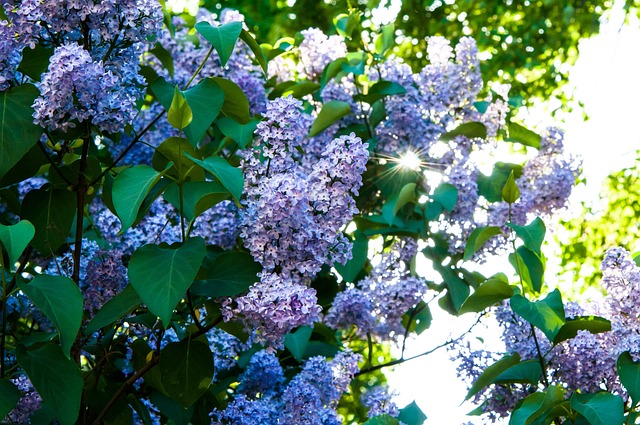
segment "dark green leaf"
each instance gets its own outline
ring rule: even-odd
[[[383,414],[370,419],[363,424],[364,425],[398,425],[398,419],[395,418],[386,414]]]
[[[153,49],[149,50],[150,54],[151,53],[159,59],[161,63],[167,70],[172,78],[174,74],[174,63],[172,58],[170,52],[163,47],[161,43],[156,43]]]
[[[215,182],[199,181],[201,182],[185,182],[183,185],[183,215],[190,221],[194,219],[213,206],[221,201],[229,198],[229,192],[222,184]],[[174,206],[178,210],[180,210],[180,200],[179,185],[173,184],[164,192],[164,198]]]
[[[190,408],[186,409],[178,402],[160,392],[156,391],[149,396],[149,399],[160,412],[160,413],[168,418],[167,424],[176,425],[189,425],[194,412],[195,407],[193,404]]]
[[[546,391],[541,393],[537,392],[527,397],[520,406],[515,409],[510,418],[509,425],[528,425],[539,424],[539,420],[544,418],[552,411],[554,407],[564,402],[564,391],[559,387],[552,385]],[[546,421],[542,423],[550,423],[550,421]]]
[[[468,400],[487,386],[494,382],[496,378],[505,371],[520,361],[520,357],[518,353],[514,353],[513,355],[506,356],[500,360],[485,369],[472,385],[465,398],[465,401]]]
[[[252,119],[246,124],[241,124],[230,118],[221,118],[216,121],[216,124],[222,133],[226,136],[232,139],[243,149],[249,145],[253,138],[254,133],[257,126],[260,121],[256,119]]]
[[[493,382],[502,384],[509,383],[525,383],[535,385],[539,382],[542,372],[541,366],[539,360],[535,359],[531,360],[527,360],[516,364],[510,367],[497,376]]]
[[[213,360],[213,355],[208,345],[195,339],[187,338],[183,341],[169,344],[161,351],[158,367],[162,378],[163,386],[169,397],[181,404],[184,408],[188,408],[204,394],[212,382],[214,369]]]
[[[542,259],[537,255],[524,246],[521,246],[516,249],[518,262],[516,265],[516,257],[512,254],[509,255],[509,261],[514,267],[517,273],[520,273],[523,280],[528,283],[535,292],[539,293],[542,289],[545,267]]]
[[[17,359],[46,405],[53,411],[62,425],[74,425],[79,413],[82,391],[84,384],[81,372],[76,364],[62,353],[58,345],[46,344],[29,350],[19,345],[16,351]]]
[[[139,165],[123,170],[118,174],[113,183],[112,196],[114,207],[122,225],[120,232],[127,230],[136,220],[139,211],[145,198],[150,191],[152,187],[161,178],[161,173],[146,165]]]
[[[320,80],[321,82],[321,87],[324,88],[328,82],[339,74],[342,70],[342,66],[348,63],[348,60],[343,57],[334,60],[327,65],[324,70]]]
[[[40,189],[30,191],[25,197],[22,205],[21,218],[26,219],[34,225],[35,229],[35,235],[31,243],[41,254],[48,256],[57,250],[65,241],[71,228],[75,214],[75,206],[76,200],[73,192],[65,190],[55,190]]]
[[[32,302],[48,317],[59,332],[62,351],[68,359],[70,355],[70,350],[81,326],[84,301],[80,290],[76,284],[69,278],[62,276],[38,275],[29,283],[19,283],[20,290],[27,295]]]
[[[318,134],[351,112],[351,107],[348,102],[336,101],[330,101],[325,103],[324,104],[320,112],[314,121],[307,137],[312,137]]]
[[[46,72],[49,65],[49,61],[54,51],[54,47],[46,47],[38,43],[34,48],[26,48],[22,50],[22,60],[18,68],[18,71],[28,76],[35,81],[40,81],[42,73]]]
[[[4,418],[16,405],[19,401],[21,397],[21,394],[17,387],[8,379],[0,379],[0,418]]]
[[[419,407],[414,400],[413,402],[401,409],[398,416],[398,421],[403,423],[407,425],[422,425],[427,418],[427,417]]]
[[[560,293],[557,288],[544,299],[532,302],[520,295],[514,295],[511,299],[511,307],[514,312],[533,325],[541,330],[547,337],[552,342],[566,321],[565,318],[564,308]]]
[[[208,268],[206,280],[200,280],[195,282],[191,289],[194,294],[211,297],[213,298],[235,296],[240,294],[245,291],[258,280],[257,275],[262,269],[260,265],[256,263],[251,255],[245,252],[230,251],[223,253],[216,257],[212,264]]]
[[[214,156],[199,160],[187,154],[184,154],[190,159],[214,175],[236,200],[239,200],[242,195],[244,184],[244,178],[241,170],[229,164],[225,159]]]
[[[531,223],[525,226],[520,226],[510,223],[506,224],[513,229],[518,237],[523,241],[525,247],[540,256],[541,254],[540,249],[545,236],[546,227],[543,221],[537,216]]]
[[[620,381],[626,390],[635,405],[640,401],[640,362],[635,362],[629,352],[627,351],[620,355],[617,361],[617,371],[620,378]]]
[[[367,94],[357,97],[361,100],[371,104],[375,103],[375,102],[388,96],[407,93],[404,87],[397,83],[389,81],[380,80],[371,86]]]
[[[487,134],[486,128],[484,124],[477,122],[467,122],[460,125],[453,130],[450,131],[441,135],[439,140],[445,141],[449,141],[454,140],[458,136],[464,136],[468,138],[486,138]]]
[[[510,298],[514,295],[513,289],[506,280],[498,277],[494,277],[489,279],[480,285],[469,297],[460,308],[459,313],[461,314],[471,312],[480,312],[491,306],[492,306],[503,300]]]
[[[249,103],[247,98],[242,89],[235,83],[227,79],[219,77],[214,77],[212,78],[220,87],[224,93],[224,100],[221,111],[226,116],[232,118],[241,124],[245,124],[249,122],[250,118]]]
[[[607,332],[611,330],[611,322],[605,318],[594,316],[579,316],[567,320],[558,332],[553,341],[554,344],[558,344],[563,341],[573,338],[577,335],[579,330],[586,330],[593,334]]]
[[[541,136],[534,132],[528,129],[521,125],[511,121],[508,125],[508,135],[507,141],[512,142],[516,142],[520,143],[524,145],[533,147],[537,149],[540,147]]]
[[[239,37],[246,43],[253,53],[257,61],[261,67],[265,75],[268,73],[267,66],[267,60],[262,50],[256,41],[250,33],[243,29],[242,30]]]
[[[591,425],[621,425],[625,422],[624,415],[624,402],[619,396],[605,392],[600,392],[595,394],[582,394],[574,393],[571,398],[571,407],[586,418]]]
[[[192,284],[206,253],[205,244],[203,238],[191,238],[179,247],[169,247],[165,248],[155,245],[146,245],[138,248],[131,258],[129,265],[128,273],[131,284],[150,311],[161,319],[165,326],[169,324],[173,310]]]
[[[356,231],[354,234],[354,238],[352,250],[352,258],[344,265],[337,263],[334,264],[334,266],[343,279],[348,282],[353,282],[366,263],[368,256],[368,239],[361,231]]]
[[[471,259],[474,254],[491,238],[502,233],[500,227],[494,226],[489,226],[485,227],[479,227],[473,230],[467,241],[464,252],[464,257],[463,257],[465,261]]]
[[[513,171],[516,178],[520,176],[522,172],[522,166],[516,164],[512,164],[497,162],[490,176],[485,176],[484,174],[480,174],[478,178],[478,194],[483,196],[490,202],[498,202],[502,201],[502,190],[511,172]]]
[[[94,332],[106,326],[108,326],[132,312],[137,307],[143,302],[131,285],[127,285],[122,291],[111,299],[97,312],[84,331],[85,335],[90,335]]]
[[[212,44],[218,53],[222,67],[224,67],[232,54],[236,43],[242,31],[242,22],[237,21],[233,21],[217,27],[213,26],[207,22],[203,21],[195,24],[195,29],[208,41]]]
[[[204,180],[204,172],[200,167],[192,168],[196,164],[183,154],[187,153],[195,157],[199,156],[196,150],[187,139],[176,137],[169,137],[155,149],[152,159],[152,165],[155,170],[159,172],[166,170],[164,174],[175,178],[181,181],[186,181],[188,177],[193,180]]]
[[[278,84],[269,95],[269,99],[275,99],[279,97],[284,97],[291,95],[297,99],[301,99],[305,96],[313,93],[320,89],[320,84],[307,80],[303,80],[298,82],[288,81]]]
[[[9,256],[9,269],[13,269],[14,265],[18,260],[20,256],[29,243],[33,238],[35,234],[35,229],[29,221],[25,220],[22,220],[14,225],[7,226],[0,224],[0,254],[2,246],[6,250]]]
[[[0,153],[0,179],[26,154],[38,141],[43,132],[42,128],[33,123],[33,113],[32,106],[35,100],[40,95],[39,90],[31,84],[24,84],[0,93]]]
[[[511,204],[515,203],[520,197],[520,191],[515,182],[514,172],[512,171],[506,181],[502,189],[502,199],[508,203]]]
[[[297,361],[301,362],[304,354],[305,354],[313,329],[308,326],[302,326],[294,332],[290,333],[285,336],[284,345],[291,353]]]
[[[431,198],[443,206],[448,212],[452,211],[456,204],[458,196],[458,189],[454,186],[450,184],[446,183],[441,183],[435,190]]]
[[[0,177],[0,187],[4,187],[15,184],[34,176],[39,172],[40,168],[48,162],[40,148],[36,144],[2,177]],[[19,212],[19,208],[15,211]]]
[[[202,140],[207,130],[211,125],[219,114],[226,100],[224,91],[214,78],[204,78],[195,86],[185,91],[184,95],[193,113],[193,118],[189,125],[184,130],[184,134],[194,147]]]

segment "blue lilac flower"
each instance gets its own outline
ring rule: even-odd
[[[396,418],[399,414],[399,410],[396,404],[392,401],[392,397],[387,386],[376,386],[376,387],[370,388],[362,395],[361,400],[362,405],[368,409],[367,417],[371,418],[385,414]]]
[[[350,288],[341,292],[336,295],[330,308],[324,318],[326,325],[334,329],[348,329],[352,326],[356,326],[358,334],[363,336],[372,331],[375,325],[376,319],[373,314],[373,305],[367,294],[358,288]]]
[[[251,399],[239,393],[230,404],[222,411],[216,409],[212,413],[212,425],[253,425],[257,424],[272,425],[279,425],[282,407],[280,403],[269,398]]]
[[[210,348],[214,355],[215,374],[233,368],[237,363],[237,357],[243,350],[249,348],[250,342],[243,343],[236,337],[228,333],[221,329],[215,327],[206,333]]]
[[[272,353],[262,350],[253,355],[240,379],[240,384],[237,388],[237,392],[246,395],[251,398],[263,397],[266,395],[274,395],[279,393],[284,382],[284,372],[276,356]]]
[[[314,28],[310,28],[301,32],[304,38],[299,47],[300,64],[299,71],[300,76],[307,79],[317,81],[327,65],[332,61],[346,55],[347,51],[346,45],[341,37],[336,35],[328,36],[324,34],[321,30]]]
[[[106,302],[122,291],[128,282],[127,277],[127,270],[122,263],[122,253],[115,249],[109,250],[102,250],[95,253],[87,265],[86,270],[86,277],[84,283],[80,286],[83,291],[83,295],[85,299],[85,308],[89,313],[90,317],[94,315]]]
[[[21,374],[16,378],[12,379],[13,384],[21,391],[22,395],[17,405],[5,418],[3,422],[6,421],[9,423],[24,424],[30,423],[29,419],[34,412],[40,409],[43,400],[33,386],[29,378],[25,375]]]
[[[203,237],[208,244],[216,245],[224,249],[230,249],[234,246],[239,235],[239,231],[240,219],[239,210],[233,201],[226,200],[217,204],[200,215],[195,221],[191,235]]]

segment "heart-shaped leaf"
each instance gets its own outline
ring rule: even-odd
[[[238,21],[234,21],[217,27],[213,26],[207,22],[202,21],[195,24],[195,29],[208,41],[212,44],[218,53],[222,67],[224,67],[232,54],[236,43],[242,31],[242,23]]]
[[[23,220],[13,225],[7,226],[0,224],[0,241],[2,245],[8,253],[10,262],[9,267],[10,269],[17,262],[20,256],[29,243],[33,238],[35,234],[35,228],[28,220]]]

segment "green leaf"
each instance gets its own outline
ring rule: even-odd
[[[183,153],[187,153],[195,157],[198,155],[196,149],[191,145],[187,139],[176,137],[169,137],[156,148],[152,157],[152,166],[156,171],[161,172],[165,170],[164,174],[175,178],[179,181],[186,181],[188,177],[193,180],[204,180],[204,171],[199,167],[194,167],[195,163],[186,157]]]
[[[285,336],[284,345],[291,353],[297,361],[301,362],[305,353],[310,340],[313,329],[308,326],[302,326],[295,331]]]
[[[230,118],[221,118],[216,121],[216,124],[222,133],[226,136],[232,139],[243,149],[249,145],[253,138],[254,133],[257,126],[260,121],[256,119],[252,119],[246,124],[241,124]]]
[[[251,34],[247,30],[242,29],[239,36],[247,45],[253,53],[258,63],[261,67],[265,75],[268,73],[267,60],[262,50],[256,41]]]
[[[15,184],[34,176],[37,174],[42,166],[48,163],[47,159],[41,150],[38,146],[34,146],[2,177],[0,177],[0,188]]]
[[[0,224],[0,249],[3,245],[9,256],[9,269],[13,269],[14,265],[18,260],[20,256],[29,243],[33,238],[35,234],[35,229],[29,221],[25,220],[22,220],[14,225],[7,226]]]
[[[511,121],[508,125],[508,137],[506,140],[510,142],[516,142],[539,149],[540,145],[541,136],[534,132],[528,129],[521,125]]]
[[[32,106],[35,100],[40,94],[38,89],[31,84],[24,84],[0,93],[0,153],[0,180],[25,155],[35,146],[43,132],[42,128],[33,123],[33,111]]]
[[[508,282],[498,277],[494,277],[489,279],[480,285],[469,297],[460,308],[459,313],[461,314],[471,312],[480,312],[491,306],[492,306],[501,301],[512,297],[514,293],[513,289]]]
[[[546,392],[537,392],[527,397],[513,412],[508,425],[527,425],[540,424],[539,420],[543,419],[551,413],[554,407],[564,402],[564,391],[558,387],[553,385],[548,388]],[[550,421],[546,421],[542,423],[550,423]]]
[[[532,360],[528,360],[515,364],[504,371],[494,379],[493,383],[505,384],[508,383],[525,383],[535,385],[539,382],[542,372],[541,366],[539,360],[534,359]]]
[[[458,276],[458,270],[453,270],[447,266],[436,266],[436,270],[440,273],[448,289],[449,300],[454,311],[451,313],[456,314],[466,300],[469,295],[470,291],[469,285]]]
[[[137,293],[131,285],[127,285],[121,292],[108,301],[103,306],[95,315],[84,330],[85,335],[90,335],[96,331],[109,325],[126,316],[142,303],[142,301]]]
[[[506,356],[485,369],[472,385],[465,398],[465,401],[468,400],[487,386],[494,382],[497,377],[506,370],[520,362],[520,357],[518,353],[514,353],[513,355]]]
[[[343,65],[347,64],[348,60],[344,57],[333,60],[327,65],[323,71],[320,81],[321,83],[321,87],[324,88],[328,82],[339,74],[342,70]]]
[[[176,129],[181,130],[188,126],[191,122],[193,118],[192,111],[184,95],[177,86],[175,86],[173,98],[170,106],[167,112],[167,118],[170,124]]]
[[[381,28],[380,33],[376,38],[375,43],[375,52],[379,55],[384,55],[395,43],[395,28],[393,23],[389,23],[391,24],[386,25]]]
[[[336,101],[330,101],[325,103],[324,104],[320,112],[314,121],[307,137],[311,137],[315,136],[333,124],[337,121],[351,112],[351,107],[348,102]]]
[[[435,190],[431,198],[440,204],[449,212],[451,212],[455,206],[457,202],[458,196],[458,189],[454,186],[450,184],[446,183],[441,183]]]
[[[21,397],[21,393],[15,385],[8,379],[0,379],[0,418],[4,418],[15,407],[19,401]]]
[[[545,268],[543,260],[534,253],[524,246],[521,246],[516,249],[517,257],[511,253],[509,256],[509,261],[515,267],[516,272],[520,273],[523,280],[528,283],[535,292],[539,293],[542,289]]]
[[[224,93],[224,100],[221,111],[226,116],[234,119],[238,122],[242,124],[248,123],[250,119],[249,102],[243,90],[235,83],[227,79],[219,77],[215,77],[211,78],[220,86]]]
[[[624,413],[624,402],[619,396],[605,392],[600,392],[595,394],[582,394],[574,393],[571,398],[571,407],[587,419],[591,425],[621,425],[625,422]]]
[[[162,65],[166,68],[172,78],[174,74],[174,63],[172,58],[170,52],[163,47],[159,42],[155,44],[154,48],[148,51],[159,59]]]
[[[502,202],[502,190],[512,171],[513,171],[516,178],[522,174],[522,166],[517,164],[513,164],[498,162],[495,165],[491,175],[489,177],[481,173],[478,177],[478,194],[483,196],[490,202]]]
[[[62,425],[74,425],[79,413],[82,393],[84,383],[81,372],[76,364],[62,353],[59,346],[54,344],[46,344],[28,350],[23,346],[18,346],[16,353],[17,360],[25,371],[46,406],[53,411]]]
[[[362,424],[365,425],[398,425],[398,419],[386,414],[383,414],[370,419],[364,423]]]
[[[389,225],[393,224],[397,213],[400,209],[409,203],[414,203],[417,201],[416,192],[416,183],[411,182],[404,185],[400,190],[397,195],[392,197],[386,201],[382,209],[382,214]]]
[[[22,60],[18,68],[18,71],[28,76],[35,81],[40,81],[42,73],[46,72],[49,65],[50,58],[54,52],[54,47],[46,47],[38,43],[34,48],[26,48],[22,50]]]
[[[500,227],[494,226],[488,226],[486,227],[479,227],[473,230],[467,241],[464,252],[464,260],[466,261],[472,258],[473,254],[477,252],[488,240],[497,235],[502,234]]]
[[[235,296],[244,292],[258,280],[257,275],[263,268],[257,263],[256,263],[251,255],[245,252],[233,251],[228,251],[221,254],[216,257],[212,264],[208,267],[206,280],[197,280],[193,285],[191,289],[194,294],[214,298]]]
[[[335,263],[334,266],[338,272],[346,282],[353,282],[364,266],[368,258],[368,239],[360,230],[353,233],[355,235],[352,248],[352,258],[345,264]]]
[[[170,323],[173,310],[192,284],[206,253],[205,243],[202,238],[190,238],[180,247],[163,247],[155,245],[146,245],[137,249],[132,256],[129,265],[128,273],[131,284],[142,300],[153,314],[159,317],[166,326]]]
[[[483,139],[487,137],[487,133],[485,125],[479,122],[468,122],[461,124],[453,130],[443,134],[440,136],[440,140],[445,141],[450,141],[454,140],[458,136],[464,136],[468,138],[481,138]]]
[[[183,185],[183,214],[189,221],[193,220],[205,211],[220,202],[229,198],[229,191],[221,184],[217,182],[200,181],[198,182],[185,182]],[[176,184],[171,184],[164,193],[164,198],[174,206],[178,210],[180,210],[180,199],[179,186]]]
[[[19,282],[19,288],[51,321],[58,331],[60,336],[60,344],[65,357],[70,358],[70,350],[81,326],[84,301],[80,290],[76,284],[69,278],[62,276],[38,275],[28,283]]]
[[[531,223],[525,226],[518,226],[512,223],[507,223],[508,226],[514,230],[516,234],[523,242],[525,247],[540,256],[541,254],[540,249],[546,233],[546,227],[542,219],[536,217]]]
[[[520,191],[515,182],[514,172],[512,171],[506,181],[502,189],[502,199],[508,203],[512,204],[516,202],[520,196]]]
[[[194,412],[196,405],[192,405],[190,408],[186,409],[178,402],[160,392],[157,391],[150,394],[149,399],[162,415],[166,416],[168,420],[166,424],[177,425],[188,425],[194,422],[190,422]]]
[[[242,31],[242,22],[235,21],[216,27],[213,26],[207,22],[202,21],[195,24],[195,28],[204,38],[212,44],[218,53],[222,67],[224,67],[232,54],[236,43]]]
[[[221,111],[226,99],[224,91],[214,78],[204,78],[196,85],[185,91],[184,95],[193,112],[193,118],[189,125],[184,130],[185,135],[194,147],[202,140],[207,130],[212,124]]]
[[[291,95],[297,99],[301,99],[305,96],[313,93],[320,89],[321,85],[312,81],[306,80],[299,81],[287,81],[277,84],[269,94],[269,99],[272,100],[280,97],[284,97]]]
[[[225,159],[213,156],[200,161],[186,153],[185,154],[188,158],[214,175],[237,201],[241,198],[244,185],[244,178],[241,170],[229,164]]]
[[[617,364],[617,371],[620,378],[620,381],[633,401],[633,404],[636,405],[640,399],[640,362],[635,362],[628,351],[623,353],[618,357]]]
[[[212,352],[207,344],[195,339],[186,338],[185,341],[170,343],[161,351],[158,367],[161,376],[164,389],[169,397],[181,404],[184,408],[188,408],[204,394],[212,382],[214,369]]]
[[[554,344],[558,344],[563,341],[573,338],[577,335],[579,330],[586,330],[593,334],[607,332],[611,330],[611,322],[604,318],[596,316],[580,316],[569,319],[567,319],[564,324],[558,332],[553,341]]]
[[[356,96],[356,98],[371,104],[375,103],[375,102],[388,96],[407,93],[404,87],[397,83],[389,81],[380,80],[374,84],[370,87],[368,92],[366,95]]]
[[[532,302],[520,295],[514,295],[511,299],[510,304],[513,311],[534,326],[540,329],[547,337],[552,342],[566,321],[561,295],[558,289],[554,289],[545,299]]]
[[[401,409],[398,416],[398,421],[403,423],[407,425],[422,425],[427,418],[427,417],[419,407],[414,400],[413,402]]]
[[[123,170],[118,174],[113,183],[112,194],[114,208],[117,215],[121,221],[122,225],[120,231],[122,233],[134,224],[140,209],[146,196],[161,177],[161,173],[146,165],[139,165]]]

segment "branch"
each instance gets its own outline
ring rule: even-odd
[[[62,179],[70,186],[74,186],[74,183],[73,183],[62,173],[57,165],[49,155],[42,143],[38,142],[37,144],[40,149],[45,157],[47,159],[51,166]]]

